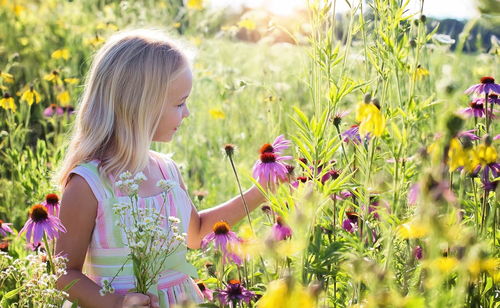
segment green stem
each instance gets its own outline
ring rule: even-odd
[[[243,202],[245,211],[246,213],[252,234],[255,234],[252,224],[247,203],[244,197],[240,181],[232,158],[232,155],[228,155],[232,169],[236,179],[239,190],[239,192]]]
[[[46,251],[49,263],[49,266],[52,274],[56,274],[55,266],[53,261],[52,254],[47,237],[45,233],[44,233],[43,237],[43,241],[45,245],[46,249]]]

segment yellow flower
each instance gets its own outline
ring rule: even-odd
[[[413,221],[414,222],[410,222],[400,225],[397,229],[397,234],[404,239],[415,239],[425,237],[428,233],[428,229],[424,224]]]
[[[467,152],[464,150],[460,142],[457,138],[452,138],[454,139],[451,139],[449,148],[448,153],[448,163],[450,171],[455,171],[458,167],[465,166],[468,160]]]
[[[434,267],[438,269],[441,272],[445,274],[449,274],[451,272],[456,268],[458,264],[458,260],[454,257],[442,257],[435,259],[433,262]]]
[[[376,106],[370,103],[360,102],[359,102],[356,107],[356,112],[355,119],[357,122],[361,122],[364,118],[368,116],[368,114],[372,111],[375,106],[376,109]]]
[[[254,30],[256,29],[256,25],[255,21],[254,21],[250,19],[243,19],[238,22],[238,27],[247,29],[248,30]]]
[[[51,73],[44,76],[44,80],[52,82],[58,85],[62,85],[62,80],[60,76],[58,71],[55,70],[51,72]]]
[[[171,25],[175,28],[180,28],[181,27],[181,23],[180,22],[176,22]]]
[[[3,96],[0,100],[0,107],[4,108],[5,110],[9,110],[9,109],[15,112],[16,110],[16,106],[14,100],[14,99],[9,93],[5,92]]]
[[[29,43],[29,38],[25,37],[22,37],[18,39],[19,43],[24,46],[28,45]]]
[[[13,75],[9,74],[10,73],[5,73],[0,71],[0,78],[2,78],[3,82],[9,83],[13,83],[14,81]]]
[[[41,101],[40,94],[36,91],[34,90],[32,86],[27,90],[22,93],[21,97],[21,101],[23,101],[27,102],[30,106],[34,103],[37,104]]]
[[[70,101],[70,96],[68,91],[64,91],[57,95],[57,98],[61,105],[63,106],[67,105]]]
[[[186,4],[188,9],[199,10],[203,9],[203,0],[187,0],[187,4]]]
[[[369,134],[372,136],[380,137],[383,133],[385,129],[385,118],[378,107],[371,103],[368,104],[362,103],[364,106],[358,104],[358,108],[356,116],[356,120],[360,119],[359,134],[363,137]]]
[[[86,39],[84,42],[84,44],[89,45],[93,45],[91,46],[96,47],[100,45],[105,42],[104,38],[100,37],[97,33],[94,37]]]
[[[20,16],[21,13],[26,9],[25,7],[21,5],[16,4],[12,6],[12,9],[14,13],[16,16]]]
[[[65,78],[64,81],[68,84],[76,84],[80,81],[79,78]]]
[[[97,24],[96,29],[101,30],[106,30],[117,31],[118,29],[118,27],[112,23],[110,22],[105,23],[101,22]]]
[[[415,76],[417,80],[420,80],[426,76],[428,76],[430,74],[428,70],[424,68],[420,65],[418,65],[416,70],[415,72]]]
[[[210,110],[209,111],[210,115],[215,119],[223,119],[225,118],[225,114],[222,110],[218,109],[212,109]]]
[[[271,282],[262,298],[258,301],[257,306],[259,308],[311,308],[315,307],[315,301],[312,295],[297,282],[294,282],[291,291],[290,287],[293,283],[287,283],[284,279],[280,279]]]
[[[485,166],[492,163],[496,162],[497,158],[497,152],[495,148],[490,145],[482,144],[480,144],[475,147],[472,152],[472,160],[476,165],[481,164],[481,166]]]
[[[66,48],[62,48],[64,49],[59,49],[54,51],[51,55],[52,58],[57,59],[61,59],[68,60],[70,56],[69,50]]]

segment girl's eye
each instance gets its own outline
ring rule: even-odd
[[[185,104],[186,103],[181,103],[183,104],[177,105],[178,108],[182,108]]]

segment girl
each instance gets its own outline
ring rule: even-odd
[[[171,140],[184,119],[190,115],[186,102],[192,88],[192,73],[186,56],[174,43],[161,33],[153,30],[135,30],[120,33],[111,37],[95,56],[87,79],[84,93],[76,116],[74,132],[57,180],[63,191],[61,203],[60,218],[68,232],[60,234],[55,251],[68,257],[67,274],[58,279],[58,287],[62,288],[77,279],[76,284],[68,290],[70,300],[82,307],[167,307],[184,300],[202,302],[202,295],[190,276],[196,276],[196,269],[185,261],[185,250],[170,259],[155,288],[147,295],[126,292],[134,286],[134,277],[129,263],[113,282],[115,293],[101,296],[99,292],[104,279],[109,279],[117,273],[127,256],[127,249],[123,242],[119,228],[114,225],[118,218],[113,212],[112,207],[117,201],[128,200],[112,184],[117,175],[127,170],[136,173],[142,171],[147,179],[141,186],[139,192],[139,204],[159,208],[163,202],[160,189],[154,185],[161,178],[177,181],[179,185],[169,193],[167,216],[176,216],[181,219],[182,231],[187,233],[187,246],[194,249],[199,248],[202,239],[217,221],[224,220],[232,225],[244,217],[245,213],[241,198],[236,197],[216,207],[198,212],[190,200],[176,164],[165,155],[149,150],[152,141],[167,142]],[[265,198],[255,186],[244,193],[249,207],[254,210]]]

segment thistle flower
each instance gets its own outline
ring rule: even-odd
[[[212,233],[210,233],[204,237],[201,243],[201,248],[205,249],[209,243],[213,241],[215,248],[221,252],[222,256],[223,262],[226,262],[231,260],[238,265],[242,265],[242,260],[235,254],[229,251],[231,247],[229,246],[240,244],[242,241],[234,232],[230,231],[230,228],[229,224],[223,221],[221,221],[214,224]]]
[[[55,115],[60,115],[64,114],[64,110],[59,106],[55,104],[50,104],[50,106],[45,109],[44,108],[43,115],[46,117],[51,117]]]
[[[227,285],[227,289],[219,291],[219,298],[223,306],[229,303],[238,303],[242,301],[249,303],[256,295],[254,292],[250,291],[243,287],[239,280],[230,280]]]
[[[19,234],[26,232],[26,237],[29,242],[35,244],[40,243],[42,239],[45,233],[48,239],[58,238],[58,231],[65,232],[67,231],[59,219],[55,216],[49,215],[47,208],[41,204],[37,204],[31,207],[29,217],[30,217],[21,230]]]
[[[272,230],[272,237],[275,241],[279,241],[287,239],[291,237],[292,235],[292,229],[286,224],[285,223],[282,217],[278,216],[276,219],[276,223],[273,225]]]
[[[45,200],[41,204],[45,206],[47,208],[49,215],[59,216],[59,207],[60,205],[58,196],[55,194],[47,194]]]
[[[11,223],[6,223],[2,221],[4,220],[0,220],[0,235],[3,237],[7,236],[7,233],[11,233],[13,232],[11,228],[9,226],[13,224]]]
[[[358,228],[358,214],[355,212],[346,212],[346,214],[347,218],[343,221],[342,226],[342,228],[346,231],[350,233],[354,233]]]
[[[468,88],[464,93],[467,94],[474,94],[472,93],[481,94],[488,94],[491,92],[500,93],[500,85],[495,83],[495,79],[492,77],[482,77],[479,84],[474,85]]]
[[[279,180],[285,181],[287,179],[288,171],[285,165],[282,161],[292,159],[292,156],[280,156],[275,153],[266,151],[262,152],[259,160],[257,160],[253,168],[253,177],[264,183],[270,182],[275,183]]]

